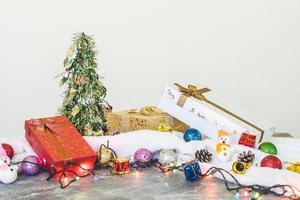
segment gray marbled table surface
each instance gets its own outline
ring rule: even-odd
[[[158,200],[162,199],[173,200],[179,200],[184,199],[193,200],[197,200],[201,199],[206,200],[230,200],[235,199],[235,192],[229,192],[227,191],[223,182],[215,178],[207,178],[191,183],[186,181],[183,173],[181,172],[170,173],[165,175],[156,169],[143,169],[139,174],[133,173],[121,176],[114,175],[110,175],[109,171],[105,170],[96,171],[97,176],[97,180],[92,176],[82,178],[65,189],[60,189],[58,182],[56,180],[46,181],[47,174],[44,173],[34,177],[27,177],[23,175],[19,176],[17,181],[13,184],[9,185],[0,184],[0,199],[8,200],[13,199],[18,199],[57,200],[61,199],[74,200],[94,199],[109,200],[126,200],[131,199],[136,200],[140,199],[145,200]],[[262,198],[263,199],[283,199],[269,195]]]

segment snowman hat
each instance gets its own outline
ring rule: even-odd
[[[218,137],[227,136],[229,136],[229,133],[227,131],[223,130],[219,130],[218,133]]]

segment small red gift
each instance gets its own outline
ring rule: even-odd
[[[64,170],[75,174],[80,176],[93,169],[96,158],[96,154],[95,153],[73,125],[66,116],[57,116],[53,117],[38,119],[34,119],[25,121],[25,136],[27,140],[33,149],[39,157],[44,165],[50,170],[51,175],[55,175]]]
[[[254,148],[255,147],[256,139],[256,135],[252,135],[252,134],[245,132],[244,134],[243,132],[238,142],[238,144]]]

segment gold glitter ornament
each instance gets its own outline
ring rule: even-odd
[[[104,165],[108,163],[112,158],[113,156],[111,152],[108,148],[104,147],[103,147],[99,149],[96,154],[97,154],[97,155],[100,165]]]
[[[160,121],[158,126],[157,130],[161,132],[168,132],[173,131],[173,128],[165,122],[164,121]]]
[[[72,110],[71,114],[74,118],[80,111],[80,110],[78,106],[75,106]]]
[[[300,175],[300,162],[292,163],[287,162],[290,164],[292,164],[286,168],[288,169],[286,170],[292,171],[296,173],[299,173]]]

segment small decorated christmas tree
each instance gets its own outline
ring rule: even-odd
[[[61,85],[67,84],[67,89],[64,94],[64,99],[63,104],[60,109],[60,113],[66,115],[82,135],[103,135],[107,130],[105,117],[105,113],[111,108],[104,99],[107,91],[100,80],[100,78],[96,71],[97,67],[96,58],[96,50],[95,43],[92,37],[84,34],[85,33],[79,33],[74,36],[73,43],[67,52],[67,56],[64,61],[65,72],[60,82]]]

